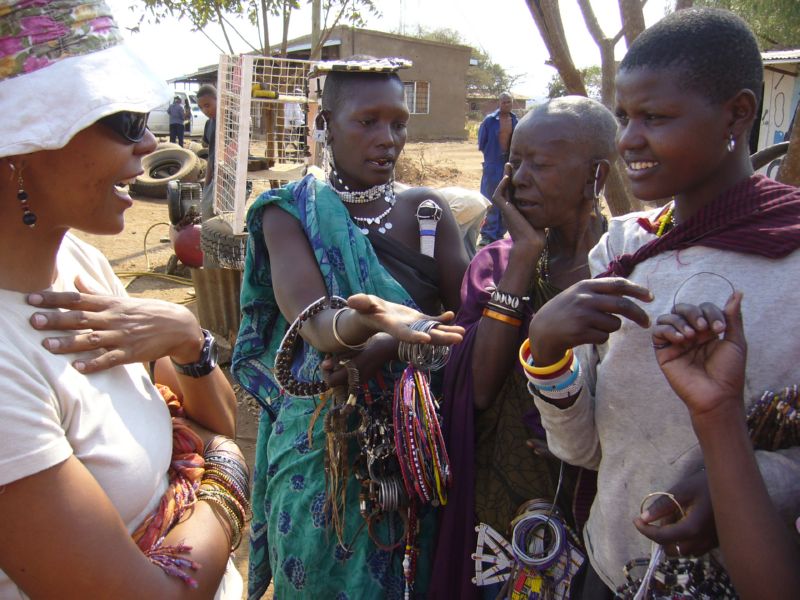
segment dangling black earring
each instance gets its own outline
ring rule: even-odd
[[[20,203],[20,206],[23,212],[22,218],[22,222],[30,228],[34,228],[37,221],[37,216],[30,209],[28,205],[28,194],[24,189],[23,177],[21,171],[18,174],[18,187],[17,198]]]

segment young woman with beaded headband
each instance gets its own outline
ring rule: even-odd
[[[650,555],[650,537],[670,555],[702,555],[716,546],[714,521],[703,458],[687,412],[658,367],[687,349],[698,335],[715,337],[726,329],[721,308],[734,290],[743,293],[742,312],[750,350],[743,393],[745,407],[751,407],[767,389],[777,392],[798,382],[799,338],[787,333],[800,329],[800,311],[789,309],[776,318],[774,308],[790,304],[792,293],[780,284],[800,277],[800,191],[753,173],[747,145],[761,95],[763,69],[756,40],[746,24],[729,12],[709,9],[686,9],[667,16],[637,38],[622,61],[617,76],[616,112],[621,127],[617,144],[635,195],[644,200],[674,198],[666,207],[613,219],[605,236],[590,254],[590,269],[597,278],[574,285],[547,303],[532,319],[529,331],[530,363],[541,374],[551,374],[577,346],[582,376],[571,394],[555,394],[540,386],[535,396],[552,452],[570,463],[598,469],[598,490],[584,534],[590,563],[584,589],[607,596],[627,582],[623,570],[628,561]],[[770,496],[789,523],[800,511],[800,448],[756,451],[755,455]],[[660,332],[654,354],[650,323],[673,328]],[[643,499],[655,495],[658,499],[640,508]]]
[[[166,302],[129,298],[106,258],[68,230],[117,236],[124,227],[124,212],[133,204],[122,185],[142,172],[141,159],[155,148],[155,138],[146,128],[147,112],[170,99],[164,84],[124,47],[108,7],[92,0],[4,1],[0,9],[0,213],[0,474],[0,598],[241,598],[242,580],[228,557],[243,532],[248,509],[248,474],[241,454],[230,438],[235,434],[235,395],[216,363],[213,340],[186,308]],[[150,363],[156,381],[169,384],[176,394],[154,387],[143,363]]]
[[[272,578],[280,598],[394,598],[403,593],[403,546],[396,547],[406,525],[395,509],[373,518],[374,499],[353,474],[355,470],[387,486],[387,496],[397,499],[390,473],[375,472],[388,466],[395,447],[390,427],[393,386],[404,366],[398,359],[398,340],[449,344],[460,340],[460,329],[443,325],[425,332],[409,327],[423,315],[458,309],[460,284],[467,260],[456,224],[445,202],[429,189],[414,188],[396,194],[392,184],[395,164],[405,143],[409,114],[395,60],[357,59],[328,66],[317,127],[328,148],[330,179],[324,182],[308,177],[262,195],[248,212],[249,243],[242,292],[242,323],[234,352],[233,371],[240,383],[259,400],[263,408],[258,437],[249,583],[250,598],[260,598]],[[361,458],[341,440],[356,433],[331,432],[331,404],[319,371],[327,354],[338,357],[324,364],[332,387],[350,383],[349,394],[368,438]],[[427,518],[421,528],[416,592],[425,592],[434,525]],[[287,349],[296,339],[302,347],[295,355]],[[366,474],[364,466],[375,459],[377,468]],[[359,513],[362,490],[367,521]],[[421,205],[427,209],[421,221],[416,216]],[[421,238],[420,222],[427,223],[427,230]],[[346,366],[338,363],[344,355],[350,358]],[[362,385],[353,385],[356,372]],[[343,497],[330,492],[344,489]],[[445,322],[453,313],[438,318]]]

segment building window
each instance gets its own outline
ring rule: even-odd
[[[412,82],[404,82],[405,101],[411,114],[429,114],[429,102],[430,98],[429,87],[429,82],[421,81],[416,81]]]

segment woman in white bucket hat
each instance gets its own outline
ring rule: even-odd
[[[0,598],[241,598],[242,583],[229,558],[243,530],[248,509],[247,468],[235,443],[235,396],[216,362],[215,343],[186,308],[164,302],[130,298],[100,252],[68,233],[71,228],[94,234],[120,234],[131,200],[123,185],[142,172],[141,159],[155,148],[155,138],[146,128],[147,112],[169,99],[168,89],[124,46],[107,6],[92,0],[0,0],[0,306],[0,528]],[[152,378],[169,382],[174,392],[154,386],[142,363],[150,363]]]

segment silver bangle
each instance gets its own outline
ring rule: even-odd
[[[450,346],[415,343],[411,343],[400,341],[398,347],[398,357],[401,361],[409,363],[420,369],[433,370],[439,369],[445,365],[450,355]],[[437,321],[422,319],[410,324],[410,329],[427,333],[432,329],[439,325]]]
[[[363,350],[367,345],[369,338],[361,344],[353,345],[346,343],[340,336],[337,327],[337,323],[341,313],[349,309],[349,307],[345,307],[337,310],[337,311],[334,315],[332,323],[332,332],[335,339],[340,345],[352,350]]]

